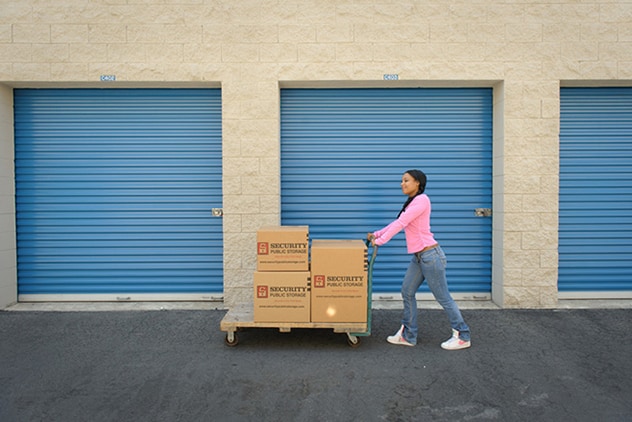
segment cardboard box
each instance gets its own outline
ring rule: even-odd
[[[310,272],[254,272],[254,322],[310,322]]]
[[[309,233],[308,226],[269,226],[260,228],[257,232],[257,271],[309,271]]]
[[[312,283],[311,306],[311,322],[367,322],[368,290],[368,273],[367,248],[365,243],[361,240],[314,240],[311,245],[311,267]]]

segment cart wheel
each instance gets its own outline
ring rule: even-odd
[[[348,336],[347,341],[349,346],[353,348],[357,348],[360,345],[361,341],[360,337],[354,335],[348,334]]]
[[[230,347],[232,347],[236,346],[239,342],[238,338],[235,332],[231,331],[232,332],[227,332],[225,339],[225,344]]]

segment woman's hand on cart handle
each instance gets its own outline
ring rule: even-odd
[[[371,244],[371,246],[375,247],[375,236],[374,234],[369,232],[367,235],[367,239]]]

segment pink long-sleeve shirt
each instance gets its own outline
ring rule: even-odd
[[[436,244],[433,234],[430,230],[430,225],[431,203],[429,197],[425,194],[421,194],[414,198],[403,213],[395,220],[385,227],[374,232],[375,238],[375,244],[379,246],[383,245],[403,229],[405,232],[407,248],[408,253],[416,253],[429,246]]]

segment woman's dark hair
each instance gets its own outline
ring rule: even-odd
[[[414,169],[406,170],[405,174],[409,174],[412,178],[419,182],[419,187],[418,192],[414,195],[409,197],[402,207],[397,217],[398,218],[405,210],[415,197],[423,193],[425,190],[427,179],[426,175],[420,170]]]

